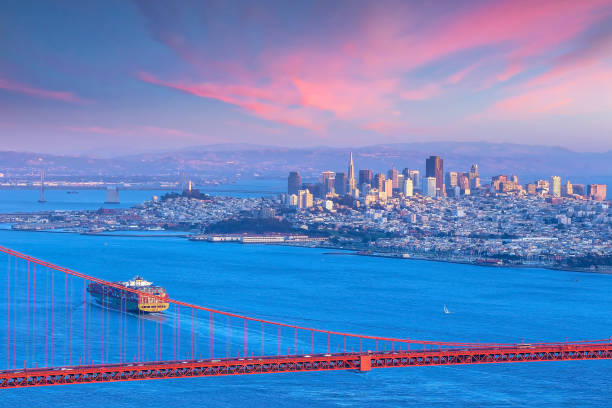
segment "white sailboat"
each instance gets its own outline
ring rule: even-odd
[[[444,305],[443,310],[444,308],[444,312],[445,314],[449,314],[451,313],[448,309],[446,305]]]

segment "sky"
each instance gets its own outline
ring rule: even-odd
[[[0,150],[21,150],[54,153],[142,152],[209,144],[242,143],[288,146],[349,146],[436,141],[483,141],[563,146],[578,151],[612,151],[612,0],[414,1],[163,1],[57,1],[3,0],[0,7]]]

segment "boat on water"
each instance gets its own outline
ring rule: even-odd
[[[443,309],[445,314],[449,314],[451,313],[448,309],[446,305],[444,305]]]
[[[138,291],[134,292],[124,290],[99,283],[92,282],[87,286],[87,290],[91,295],[99,304],[113,308],[126,310],[128,312],[141,312],[150,313],[161,312],[169,308],[169,299],[168,295],[163,287],[155,285],[151,282],[145,280],[141,277],[137,276],[130,280],[123,282],[115,282],[116,284],[126,288]]]

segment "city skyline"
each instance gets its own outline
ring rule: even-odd
[[[219,143],[259,143],[288,146],[360,146],[378,143],[452,140],[525,143],[563,146],[579,151],[612,150],[609,112],[612,107],[610,71],[612,6],[606,1],[572,2],[544,1],[536,4],[514,1],[419,4],[393,1],[383,9],[367,3],[351,8],[345,3],[311,3],[295,7],[281,3],[223,5],[214,3],[166,10],[162,2],[73,3],[71,8],[44,2],[3,4],[1,18],[4,59],[0,66],[0,134],[6,149],[62,153],[97,151],[128,152]]]
[[[517,175],[498,174],[491,177],[490,184],[482,181],[478,163],[472,163],[468,171],[451,170],[444,173],[442,156],[432,155],[425,159],[425,172],[421,179],[419,168],[406,167],[400,174],[393,163],[390,170],[374,173],[370,168],[359,168],[359,185],[355,177],[353,151],[349,155],[348,178],[344,172],[337,172],[329,170],[321,171],[317,181],[303,183],[299,170],[289,172],[287,194],[283,201],[287,204],[303,210],[315,206],[315,199],[324,200],[326,208],[332,208],[331,200],[349,198],[355,206],[376,204],[385,205],[388,201],[399,198],[410,199],[416,193],[428,198],[465,198],[472,195],[505,194],[520,196],[530,195],[545,198],[553,205],[561,204],[563,198],[605,201],[607,196],[607,184],[591,182],[590,184],[572,183],[570,179],[555,175],[521,183]],[[308,201],[302,198],[307,197]]]

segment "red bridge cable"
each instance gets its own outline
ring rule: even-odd
[[[14,266],[15,274],[13,280],[13,292],[14,290],[13,299],[13,303],[14,307],[13,314],[13,367],[17,368],[17,259],[15,259]]]
[[[13,279],[14,287],[14,294],[13,298],[14,304],[14,310],[13,327],[14,331],[13,340],[13,366],[17,369],[16,360],[16,354],[17,332],[17,261],[15,258],[14,267],[14,281]]]
[[[45,294],[45,367],[48,367],[48,330],[49,324],[48,320],[49,314],[49,269],[47,266],[46,271]]]
[[[408,343],[429,344],[468,345],[473,345],[478,343],[467,343],[424,341],[405,339],[388,338],[376,336],[364,336],[356,334],[339,332],[309,328],[300,326],[276,322],[250,317],[191,304],[172,299],[165,300],[174,304],[211,312],[226,316],[244,319],[257,322],[302,330],[313,330],[320,333],[329,333],[329,334],[346,336],[358,338],[378,339],[386,341],[394,341]],[[40,265],[47,266],[58,271],[104,285],[137,294],[142,293],[136,289],[127,288],[115,283],[109,282],[80,273],[63,267],[58,266],[0,246],[0,251]],[[164,300],[158,296],[148,295],[159,300]]]
[[[55,288],[54,284],[55,280],[54,277],[54,273],[55,269],[51,268],[52,272],[52,276],[51,283],[52,287],[51,292],[51,310],[50,308],[51,316],[50,334],[51,346],[51,354],[50,352],[51,360],[51,366],[55,365],[54,364],[54,356],[55,344],[53,336],[54,318],[54,298]]]
[[[10,296],[11,290],[10,292],[11,285],[10,281],[11,271],[11,259],[9,254],[8,258],[8,262],[7,285],[7,354],[6,352],[7,360],[7,370],[10,369],[10,331],[11,333],[10,321],[11,313],[10,309],[11,301]]]
[[[70,331],[69,344],[69,358],[68,360],[70,365],[72,365],[72,353],[73,325],[73,306],[72,302],[73,296],[73,278],[71,275],[70,280],[70,326],[69,333]]]
[[[26,362],[24,368],[28,367],[29,361],[29,343],[30,345],[29,338],[30,327],[29,310],[29,306],[30,302],[29,298],[30,292],[30,262],[28,262],[27,267],[27,273],[26,296],[26,344],[25,342],[26,348]]]
[[[68,328],[68,321],[67,323],[68,315],[67,309],[68,305],[68,302],[66,298],[68,294],[68,284],[67,286],[68,278],[69,275],[64,274],[64,278],[65,276],[64,298],[64,354],[64,366],[68,365],[67,364],[67,346],[68,334],[67,336]]]
[[[393,338],[374,336],[367,336],[355,334],[308,328],[295,325],[274,322],[262,319],[254,318],[195,305],[169,298],[168,302],[177,305],[211,312],[230,317],[240,318],[257,322],[285,327],[294,328],[301,330],[312,330],[318,333],[324,333],[350,337],[401,343],[442,346],[443,345],[455,347],[483,347],[488,345],[501,346],[512,346],[512,343],[485,343],[451,342],[429,341]],[[60,272],[119,289],[139,294],[138,290],[128,288],[83,274],[69,269],[58,266],[0,246],[0,251],[14,256],[40,265],[49,267]],[[162,299],[157,296],[150,296],[154,298]],[[561,343],[546,343],[549,344],[563,344]],[[594,340],[590,342],[595,342],[599,340]],[[534,343],[537,344],[545,344],[543,343]]]
[[[87,281],[83,280],[83,322],[82,328],[83,338],[81,339],[82,343],[81,365],[86,364],[86,327],[87,309],[86,305],[87,297],[86,285]]]
[[[36,347],[36,343],[33,339],[36,339],[36,265],[33,265],[33,301],[32,324],[32,336],[33,340],[32,344],[32,361],[35,368],[36,365],[35,355]]]

